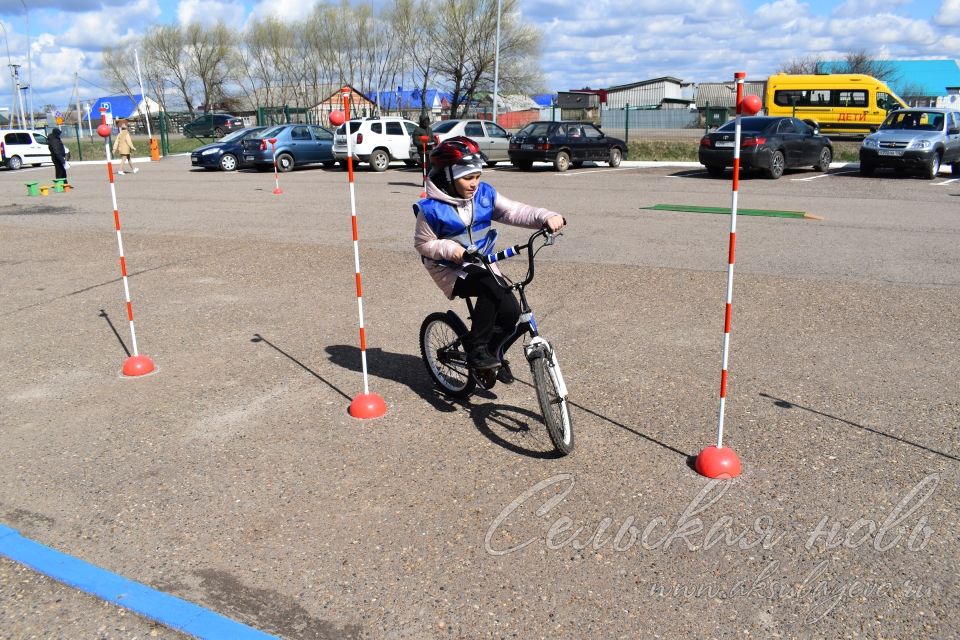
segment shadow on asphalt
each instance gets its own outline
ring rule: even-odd
[[[795,408],[801,409],[848,425],[859,429],[885,437],[911,446],[960,463],[960,458],[928,447],[894,435],[823,412],[764,393],[759,393],[760,396],[772,400],[774,405],[780,408],[789,410]]]
[[[103,317],[107,323],[109,327],[117,339],[128,357],[132,355],[129,349],[118,332],[111,320],[108,313],[104,309],[100,309],[99,317]]]
[[[290,354],[257,333],[255,333],[253,338],[251,338],[251,342],[256,343],[262,342],[269,346],[281,354],[325,384],[349,401],[352,399],[340,389],[301,362]]]

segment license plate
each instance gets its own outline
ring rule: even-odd
[[[193,165],[195,165],[199,164],[199,159],[197,158],[192,158],[191,160]]]
[[[247,161],[252,161],[254,160],[254,156],[246,155],[245,154],[244,159]]]
[[[886,156],[898,156],[902,155],[902,151],[898,150],[879,150],[877,155]]]
[[[523,149],[534,149],[534,144],[530,143],[526,143],[528,144],[522,144],[521,147]]]
[[[734,142],[732,141],[718,141],[715,143],[715,147],[720,148],[730,148],[734,147]]]

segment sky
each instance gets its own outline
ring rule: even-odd
[[[960,58],[960,0],[834,0],[803,2],[796,0],[517,0],[522,19],[539,27],[545,38],[541,60],[546,90],[559,91],[588,87],[601,88],[668,75],[690,82],[730,81],[736,71],[746,71],[748,79],[764,79],[786,61],[815,54],[824,59],[840,59],[847,51],[864,50],[880,58]],[[74,97],[74,77],[79,75],[80,99],[94,99],[111,91],[99,68],[102,48],[133,42],[154,24],[222,21],[240,29],[252,18],[273,15],[289,21],[302,18],[318,0],[0,0],[0,22],[9,62],[21,65],[21,85],[32,79],[33,104],[38,112],[48,103],[62,108]],[[12,80],[8,75],[0,85],[0,109],[10,105],[14,91]],[[388,0],[373,0],[376,7]]]

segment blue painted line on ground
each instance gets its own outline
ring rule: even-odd
[[[70,586],[99,597],[177,630],[201,639],[262,640],[275,639],[275,637],[225,617],[210,610],[128,579],[74,557],[52,549],[23,536],[13,529],[0,524],[0,554]]]

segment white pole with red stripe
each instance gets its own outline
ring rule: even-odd
[[[131,377],[149,374],[155,370],[155,365],[148,356],[139,354],[134,322],[134,317],[130,292],[127,269],[122,239],[121,226],[117,201],[109,137],[111,133],[111,127],[106,122],[106,110],[101,107],[101,123],[98,127],[97,132],[105,141],[105,153],[108,178],[111,194],[120,265],[133,352],[124,362],[121,370],[123,375]]]
[[[280,187],[279,183],[277,162],[276,153],[276,146],[277,138],[272,138],[267,141],[272,146],[273,163],[275,175],[275,188],[273,192],[274,195],[279,195],[283,193]]]
[[[717,443],[702,450],[697,458],[695,467],[698,472],[710,478],[732,478],[741,474],[741,463],[735,452],[728,447],[723,446],[724,419],[727,394],[730,341],[732,325],[732,312],[733,276],[735,260],[736,229],[739,187],[741,130],[741,115],[745,112],[751,115],[758,111],[760,104],[756,96],[748,96],[749,100],[744,100],[744,86],[745,72],[735,72],[736,92],[736,106],[730,226],[722,355]]]
[[[353,145],[350,128],[350,92],[346,88],[342,91],[344,127],[347,143],[347,161],[352,224],[352,229],[355,265],[355,277],[359,316],[359,329],[360,349],[364,391],[353,399],[348,410],[351,416],[364,419],[380,417],[386,413],[386,405],[382,397],[369,391],[366,351],[366,344],[359,249],[359,239],[356,206],[353,159]]]

